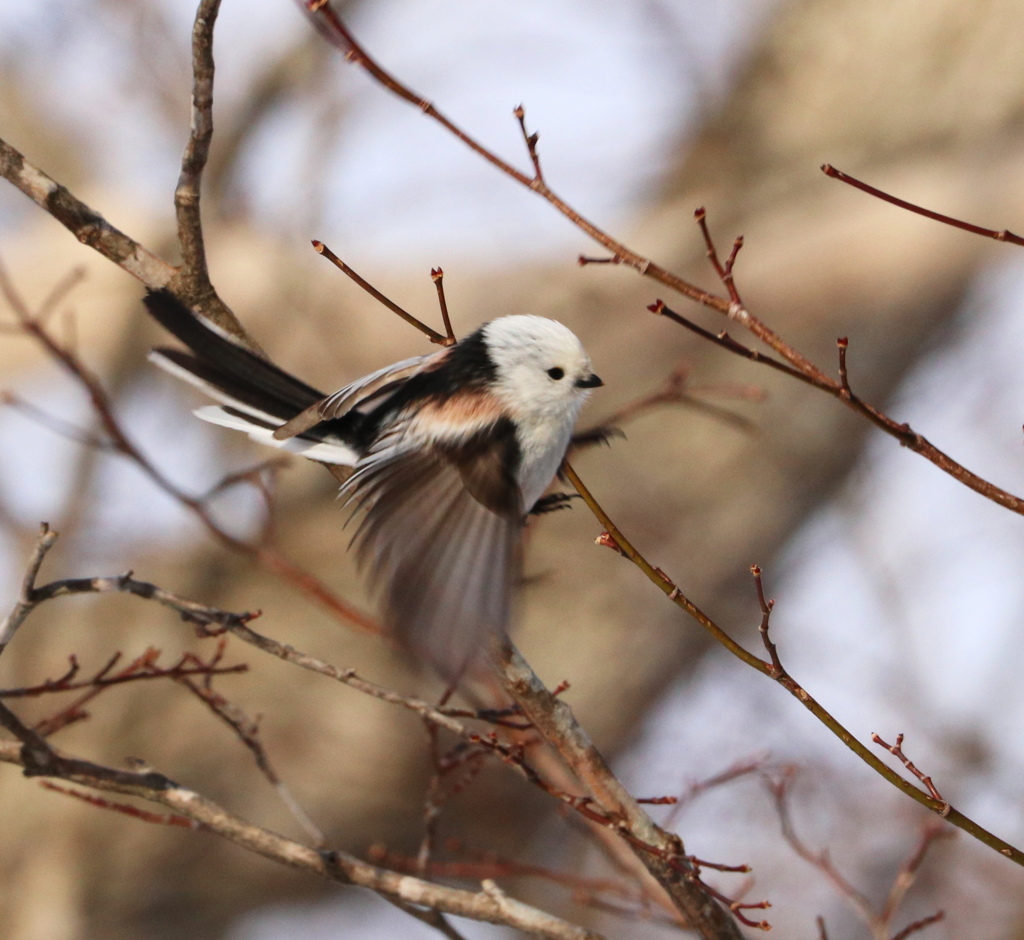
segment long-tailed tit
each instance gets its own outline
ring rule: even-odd
[[[327,396],[251,352],[230,335],[188,309],[166,291],[153,291],[144,299],[150,314],[192,351],[158,348],[149,355],[152,361],[221,402],[194,412],[205,421],[246,432],[254,440],[302,454],[310,459],[354,468],[339,495],[361,515],[353,540],[359,562],[381,596],[384,621],[402,643],[430,662],[452,682],[490,649],[494,637],[508,626],[512,593],[520,573],[520,535],[526,517],[552,481],[565,456],[580,409],[593,388],[601,385],[578,338],[561,323],[534,316],[506,316],[485,324],[450,348],[386,366]]]

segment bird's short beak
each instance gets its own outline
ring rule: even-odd
[[[583,388],[593,388],[600,387],[604,385],[603,381],[595,374],[592,373],[588,376],[579,378],[576,382],[576,387]]]

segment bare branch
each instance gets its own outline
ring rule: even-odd
[[[208,159],[213,133],[212,111],[214,75],[213,31],[221,0],[201,0],[197,10],[192,33],[192,61],[193,79],[190,134],[182,158],[181,169],[174,196],[178,227],[178,237],[183,259],[181,277],[187,284],[191,295],[204,301],[201,306],[206,307],[216,295],[209,278],[200,213],[200,192],[202,175]]]
[[[857,889],[838,871],[827,850],[813,851],[797,836],[788,807],[788,786],[790,778],[788,774],[779,780],[765,780],[773,797],[784,838],[796,854],[821,872],[831,883],[838,893],[851,907],[869,930],[874,940],[890,940],[891,923],[907,892],[913,884],[917,873],[933,843],[951,830],[941,825],[932,824],[926,827],[919,845],[898,870],[885,903],[877,911],[866,895]],[[891,939],[904,938],[944,918],[942,911],[908,925]],[[820,936],[825,936],[823,920],[818,918]]]
[[[904,753],[901,747],[905,736],[901,733],[897,734],[895,745],[889,745],[879,735],[872,733],[871,738],[873,742],[884,748],[900,760],[909,773],[913,774],[925,787],[932,798],[949,808],[948,802],[941,795],[935,786],[931,777],[923,774],[909,758]],[[944,814],[940,810],[940,816]]]
[[[40,534],[27,566],[18,599],[13,609],[0,625],[0,655],[4,651],[21,625],[36,605],[35,594],[35,582],[45,557],[56,541],[58,533],[50,529],[48,523],[42,523],[40,530]]]
[[[933,914],[913,922],[893,936],[890,940],[903,940],[931,925],[941,922],[945,917],[945,912],[939,911]]]
[[[877,773],[902,792],[1018,865],[1024,866],[1024,852],[987,830],[946,803],[919,789],[887,766],[832,715],[794,679],[785,672],[773,677],[774,665],[759,658],[740,645],[684,594],[674,581],[648,561],[622,533],[583,483],[568,462],[563,467],[563,472],[607,531],[599,537],[600,544],[612,548],[635,564],[655,586],[665,594],[669,600],[686,612],[734,656],[764,675],[772,678],[785,688],[846,746]]]
[[[927,209],[894,196],[872,186],[828,164],[823,164],[820,169],[826,176],[838,180],[890,204],[939,222],[974,234],[1015,245],[1024,247],[1024,237],[1015,234],[1006,229],[1000,230],[992,230]]]
[[[428,337],[429,341],[437,345],[446,346],[451,345],[446,336],[441,335],[395,303],[370,284],[320,241],[313,239],[312,244],[315,250],[330,261],[369,294],[401,318]]]
[[[212,801],[154,771],[139,772],[120,770],[61,755],[22,723],[0,701],[0,722],[23,742],[0,741],[0,761],[22,767],[26,775],[58,778],[99,790],[134,796],[163,805],[207,830],[246,849],[274,861],[348,885],[364,887],[407,904],[429,907],[439,912],[517,928],[535,936],[560,940],[601,940],[600,935],[554,917],[505,895],[493,882],[485,882],[479,893],[452,888],[382,869],[341,851],[318,851],[235,816]]]
[[[798,368],[810,375],[818,374],[817,368],[739,304],[705,291],[629,248],[595,225],[554,193],[540,175],[535,150],[536,141],[531,145],[529,135],[526,140],[536,175],[532,177],[515,168],[462,130],[427,101],[382,68],[357,41],[329,4],[320,0],[305,0],[304,4],[314,23],[328,40],[344,51],[347,60],[356,63],[387,89],[409,103],[440,124],[475,152],[502,172],[539,195],[590,237],[611,252],[616,263],[626,265],[693,300],[736,320]]]
[[[103,217],[31,163],[17,150],[0,138],[0,174],[64,226],[81,242],[92,248],[151,288],[169,287],[176,274],[176,269],[113,226]]]
[[[184,828],[195,829],[202,828],[199,824],[186,816],[171,814],[159,814],[146,811],[131,805],[117,802],[81,791],[60,786],[43,779],[40,784],[45,789],[77,799],[96,807],[108,810],[146,822],[157,825],[175,826]]]
[[[919,845],[900,867],[891,887],[882,912],[883,916],[889,920],[895,915],[906,895],[915,882],[918,873],[933,844],[940,839],[951,838],[954,834],[953,830],[941,823],[931,822],[924,827]],[[938,918],[943,917],[940,911]],[[910,935],[904,932],[904,936]]]
[[[701,207],[696,210],[694,215],[700,229],[705,242],[708,258],[727,291],[733,304],[742,306],[742,301],[735,285],[733,271],[737,256],[744,243],[743,235],[737,236],[729,256],[724,265],[720,262],[715,245],[711,236],[706,219],[706,209]]]
[[[513,113],[520,126],[521,132],[534,168],[534,184],[544,184],[544,180],[537,148],[539,134],[535,132],[531,134],[526,129],[524,106],[520,105],[515,108]]]
[[[431,268],[431,277],[435,285],[441,314],[446,333],[446,341],[445,345],[451,346],[457,343],[451,324],[443,286],[443,270],[439,267],[435,269]]]
[[[627,840],[644,866],[667,892],[697,935],[706,938],[737,938],[741,936],[735,923],[716,901],[684,855],[681,840],[657,826],[613,774],[602,756],[573,715],[570,707],[546,689],[509,640],[501,647],[500,668],[504,686],[547,743],[551,745],[571,768],[610,822],[609,827],[632,838]]]
[[[658,315],[665,316],[728,351],[782,372],[800,381],[813,386],[839,400],[883,431],[898,440],[901,445],[922,456],[964,485],[990,500],[1018,514],[1024,514],[1024,500],[978,476],[954,460],[906,423],[900,423],[864,401],[851,390],[845,373],[846,359],[845,350],[840,346],[842,368],[840,381],[833,380],[822,373],[812,376],[739,343],[725,333],[713,334],[683,317],[658,300],[647,308]]]

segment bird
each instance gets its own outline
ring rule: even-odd
[[[468,671],[485,667],[496,640],[508,632],[516,585],[521,579],[521,536],[530,510],[543,509],[543,497],[565,459],[580,411],[592,390],[603,385],[578,337],[562,323],[530,314],[494,318],[446,349],[389,364],[327,395],[284,371],[163,289],[148,291],[143,303],[154,319],[189,349],[154,348],[148,356],[159,367],[202,390],[220,404],[198,408],[193,414],[208,422],[247,433],[251,439],[325,463],[351,468],[338,493],[356,527],[349,545],[380,604],[381,619],[400,645],[431,666],[454,687]]]

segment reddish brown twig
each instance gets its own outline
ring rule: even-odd
[[[445,805],[452,799],[464,791],[482,770],[487,751],[463,740],[458,742],[446,752],[442,750],[440,728],[425,716],[423,720],[429,743],[431,759],[434,770],[424,795],[423,832],[417,858],[415,871],[421,877],[426,877],[433,854],[439,820]],[[439,707],[443,707],[449,695],[445,694]]]
[[[841,337],[836,340],[838,349],[839,365],[840,389],[840,396],[845,400],[850,400],[852,393],[849,382],[847,368],[847,360],[848,338]]]
[[[446,334],[445,342],[443,345],[450,346],[455,345],[457,341],[451,324],[447,305],[443,285],[443,270],[440,267],[431,269],[431,276],[436,288],[440,310]]]
[[[774,800],[784,838],[796,854],[820,871],[855,912],[869,930],[874,940],[889,940],[892,922],[912,885],[930,847],[949,830],[944,826],[933,824],[927,826],[917,847],[898,869],[884,903],[877,910],[867,895],[857,889],[837,869],[827,850],[813,851],[797,835],[789,812],[787,796],[791,772],[776,780],[765,778],[765,782]],[[896,936],[905,937],[943,918],[944,914],[939,912],[910,925]],[[819,920],[819,931],[824,934],[824,924]]]
[[[737,256],[744,243],[743,235],[738,236],[735,240],[729,256],[724,264],[720,262],[715,244],[710,234],[706,218],[706,211],[703,206],[695,210],[694,215],[702,234],[706,247],[707,256],[716,273],[726,289],[733,304],[742,306],[742,301],[735,284],[733,270]]]
[[[189,817],[175,814],[159,814],[144,810],[134,806],[113,801],[87,793],[57,785],[44,779],[40,784],[43,788],[80,800],[98,808],[116,812],[152,824],[197,829],[203,828],[201,824]]]
[[[315,845],[322,848],[327,845],[327,838],[301,806],[271,763],[269,756],[259,737],[259,722],[251,718],[240,708],[227,700],[223,695],[212,688],[208,674],[202,683],[195,682],[190,675],[175,676],[176,681],[200,700],[213,714],[230,728],[252,755],[259,770],[275,790],[282,801]],[[211,662],[215,662],[223,652],[224,642],[223,637]]]
[[[1024,238],[1005,229],[999,231],[982,227],[927,209],[894,196],[872,186],[828,164],[823,164],[820,169],[826,176],[838,180],[890,204],[933,220],[974,234],[1015,245],[1024,247]]]
[[[759,630],[762,642],[770,658],[771,668],[768,674],[771,678],[778,680],[789,677],[781,663],[775,643],[770,639],[770,616],[775,604],[775,600],[767,600],[764,593],[761,567],[752,564],[750,570],[754,579],[759,605],[762,615]]]
[[[918,932],[928,927],[945,919],[945,911],[939,911],[933,914],[915,921],[910,924],[891,937],[891,940],[905,940],[913,934]]]
[[[36,697],[85,689],[100,690],[119,685],[157,679],[177,680],[192,677],[211,677],[216,675],[239,674],[249,670],[248,664],[242,663],[225,666],[203,662],[191,654],[185,653],[173,666],[161,667],[156,664],[156,658],[161,654],[157,649],[149,648],[126,669],[112,675],[110,671],[123,655],[117,652],[90,678],[75,680],[80,668],[76,657],[71,656],[69,669],[63,676],[34,685],[0,689],[0,698],[5,699]]]
[[[504,858],[493,852],[475,852],[468,849],[459,840],[447,839],[443,848],[459,858],[442,860],[431,859],[428,868],[429,876],[478,882],[484,879],[533,878],[561,886],[571,890],[574,902],[596,908],[609,896],[633,903],[637,907],[610,911],[621,916],[641,916],[646,919],[652,917],[652,908],[657,907],[666,912],[663,922],[682,927],[684,922],[671,906],[665,905],[664,896],[622,879],[589,877],[582,875]],[[416,873],[419,860],[376,844],[369,849],[368,860],[400,872]]]
[[[676,820],[684,809],[705,793],[761,770],[767,758],[767,754],[738,761],[719,773],[702,780],[689,783],[677,798],[672,810],[666,815],[663,825],[667,828],[671,828]]]
[[[223,648],[223,640],[217,650],[208,662],[187,651],[172,667],[162,667],[158,665],[160,650],[151,647],[117,671],[112,671],[123,655],[116,652],[91,679],[81,683],[70,683],[62,689],[59,685],[44,685],[42,689],[14,690],[14,695],[7,691],[0,691],[0,698],[22,697],[82,689],[86,690],[57,713],[38,723],[34,729],[44,737],[51,736],[71,724],[86,718],[85,705],[107,690],[115,686],[143,680],[162,679],[187,683],[193,678],[201,677],[208,682],[216,675],[246,672],[248,665],[219,666]]]
[[[752,387],[720,385],[694,386],[689,383],[689,364],[684,362],[677,365],[656,390],[627,403],[599,422],[574,434],[571,446],[573,452],[582,448],[608,442],[610,438],[621,434],[621,426],[658,406],[679,404],[703,412],[716,419],[747,432],[753,432],[755,425],[743,416],[698,397],[703,395],[746,400],[763,400],[763,391]]]
[[[365,291],[386,307],[426,336],[431,343],[443,346],[451,345],[447,337],[443,336],[402,308],[364,279],[323,243],[314,239],[311,243],[316,251],[327,259]]]
[[[898,440],[901,445],[922,456],[964,485],[994,502],[1018,514],[1024,514],[1024,500],[978,476],[954,460],[905,423],[898,423],[886,414],[862,400],[850,387],[819,372],[811,374],[737,342],[725,332],[716,335],[691,322],[658,300],[647,308],[652,312],[664,316],[729,352],[771,368],[818,389],[841,401],[881,430]]]
[[[902,751],[902,743],[905,735],[901,733],[897,734],[895,745],[888,745],[879,735],[872,733],[871,738],[873,742],[884,748],[900,760],[904,767],[923,784],[932,798],[938,802],[944,805],[945,809],[938,810],[940,816],[948,816],[952,807],[941,795],[935,786],[931,777],[922,773]]]
[[[881,917],[887,922],[891,922],[914,883],[921,867],[928,853],[935,842],[940,839],[951,838],[955,832],[948,826],[931,820],[923,829],[918,846],[905,860],[894,878],[881,912]],[[925,918],[924,927],[935,920]],[[943,915],[940,911],[936,917],[940,920]],[[904,932],[904,936],[910,935]]]
[[[525,117],[525,108],[521,104],[514,109],[513,115],[517,120],[532,163],[534,168],[534,174],[533,185],[543,185],[544,180],[537,148],[539,137],[538,132],[530,133],[526,130]]]

